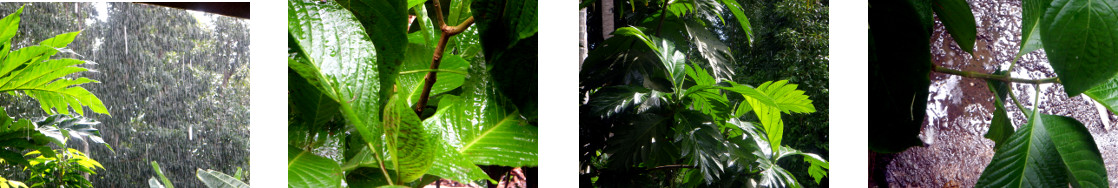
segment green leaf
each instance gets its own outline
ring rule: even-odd
[[[4,62],[5,71],[10,64],[21,64],[27,60],[32,60],[25,66],[11,69],[11,73],[0,78],[0,92],[6,92],[10,91],[21,92],[39,101],[41,108],[49,114],[59,113],[64,114],[69,114],[71,108],[79,114],[84,115],[83,106],[87,106],[96,113],[108,114],[107,110],[101,101],[93,94],[79,85],[98,81],[82,77],[76,79],[64,78],[63,77],[74,73],[87,71],[87,69],[75,66],[86,62],[80,60],[72,59],[55,59],[43,61],[37,61],[48,57],[54,53],[53,49],[39,51],[40,48],[30,48],[31,51],[24,51],[25,47],[10,54]]]
[[[614,130],[614,136],[607,140],[608,146],[602,153],[609,155],[609,166],[616,168],[621,168],[633,166],[643,163],[650,165],[661,165],[672,164],[678,158],[675,154],[679,153],[679,149],[674,146],[669,137],[672,133],[670,127],[672,119],[654,114],[650,113],[641,113],[628,118],[622,119],[622,125],[618,125]]]
[[[1024,0],[1022,3],[1022,22],[1021,49],[1018,55],[1022,55],[1042,48],[1043,46],[1039,31],[1040,20],[1045,14],[1045,12],[1051,4],[1052,0]]]
[[[196,177],[200,180],[209,188],[249,188],[249,185],[233,177],[218,171],[197,169]]]
[[[339,4],[352,12],[352,13],[363,26],[369,37],[372,41],[376,50],[376,62],[379,67],[376,69],[379,76],[379,93],[388,93],[393,89],[387,86],[395,84],[397,75],[404,60],[404,55],[408,49],[401,47],[407,45],[407,32],[408,4],[406,0],[337,0]],[[389,99],[390,95],[379,95],[379,103],[383,104]]]
[[[619,115],[630,114],[634,114],[628,112],[636,112],[635,114],[642,113],[654,108],[659,107],[664,98],[659,92],[638,86],[622,85],[624,86],[610,86],[601,88],[597,91],[591,94],[590,100],[587,102],[591,109],[591,113],[603,118],[611,118]]]
[[[287,129],[288,131],[288,144],[303,148],[308,148],[327,143],[329,139],[340,139],[340,136],[329,136],[334,133],[343,131],[343,125],[342,121],[334,121],[340,112],[338,103],[323,91],[322,87],[317,87],[308,82],[304,77],[300,76],[293,68],[288,68],[288,92],[290,119]],[[313,70],[312,76],[316,76],[320,75],[317,70]]]
[[[999,81],[991,81],[987,80],[987,85],[996,96],[995,99],[995,106],[996,110],[993,112],[993,116],[989,130],[983,137],[993,140],[995,143],[995,148],[998,148],[1014,132],[1014,128],[1006,110],[1004,106],[1004,96],[1008,90],[1007,84]]]
[[[957,44],[965,51],[969,53],[973,53],[977,30],[975,20],[969,4],[964,0],[933,0],[932,3],[933,10],[945,26],[945,27]]]
[[[1118,3],[1108,1],[1088,0],[1054,0],[1040,23],[1040,33],[1046,53],[1068,96],[1075,96],[1097,85],[1104,83],[1118,73],[1118,62],[1114,61],[1118,56],[1118,26],[1112,25],[1118,22],[1118,16],[1114,16],[1118,8]]]
[[[10,39],[18,33],[18,29],[21,18],[20,17],[24,7],[22,5],[16,12],[12,13],[0,20],[0,43],[4,43],[6,45],[10,45]],[[3,53],[7,53],[5,49]]]
[[[919,1],[874,0],[870,2],[869,21],[869,69],[869,87],[870,99],[874,99],[869,106],[870,114],[876,114],[869,121],[869,147],[873,152],[888,153],[901,152],[912,146],[923,145],[922,141],[917,138],[925,116],[930,80],[929,75],[932,67],[930,49],[931,8]]]
[[[93,126],[101,124],[98,121],[86,118],[67,115],[57,114],[58,115],[53,115],[35,123],[40,126],[39,131],[55,140],[55,142],[64,142],[65,138],[64,137],[81,139],[86,138],[91,142],[98,144],[102,144],[112,151],[113,151],[112,147],[102,139],[99,130]]]
[[[667,77],[672,82],[674,91],[678,91],[682,87],[685,74],[686,60],[686,56],[681,52],[676,50],[674,46],[667,41],[661,40],[659,44],[659,49],[661,49],[657,55],[665,70],[667,70]]]
[[[80,32],[80,31],[76,32],[73,32],[61,34],[49,39],[40,42],[40,45],[43,46],[55,48],[64,48],[74,40]]]
[[[686,66],[686,74],[694,81],[696,85],[712,85],[716,84],[716,80],[705,70],[697,65],[694,64]]]
[[[425,76],[429,72],[432,59],[433,49],[422,47],[418,45],[409,44],[408,56],[397,79],[398,84],[397,91],[403,93],[409,106],[414,106],[420,97],[425,83]],[[469,62],[456,55],[448,54],[444,54],[437,70],[436,81],[430,92],[430,96],[435,96],[439,94],[453,90],[461,86],[464,81]]]
[[[729,47],[725,44],[715,35],[709,30],[709,26],[705,26],[695,21],[684,21],[684,28],[686,32],[686,37],[696,48],[704,61],[711,67],[715,77],[720,80],[732,78],[734,76],[731,65],[734,60]]]
[[[380,92],[385,88],[392,88],[391,84],[383,85],[378,66],[388,65],[374,62],[373,57],[376,52],[372,50],[373,44],[366,35],[365,30],[352,13],[344,9],[333,1],[322,3],[295,1],[289,1],[288,28],[289,40],[289,69],[294,71],[307,80],[310,84],[320,88],[321,92],[338,102],[339,108],[348,122],[368,144],[360,144],[365,146],[378,147],[382,145],[380,125],[382,98],[390,95]],[[394,70],[392,76],[399,75]],[[403,27],[399,30],[403,33]],[[398,55],[402,56],[402,50]],[[399,38],[406,41],[404,37]]]
[[[163,183],[164,184],[159,184],[159,182],[155,181],[155,177],[152,177],[149,181],[149,185],[150,183],[153,187],[156,185],[160,185],[157,187],[164,187],[164,185],[168,188],[174,188],[174,187],[170,180],[166,178],[157,162],[155,161],[151,161],[151,164],[153,169],[156,173],[156,174]]]
[[[1091,89],[1083,93],[1108,109],[1112,113],[1118,112],[1118,77],[1116,77],[1111,79],[1107,82],[1103,84],[1098,85]]]
[[[538,98],[538,21],[537,0],[477,0],[472,2],[470,9],[475,19],[478,35],[486,62],[493,80],[493,85],[500,90],[502,94],[510,100],[529,121],[536,121],[538,110],[537,104]]]
[[[1034,112],[1028,123],[1009,138],[1006,143],[997,149],[993,159],[983,172],[976,186],[981,187],[1010,187],[1029,186],[1052,187],[1067,186],[1069,182],[1075,187],[1103,187],[1107,186],[1106,171],[1101,156],[1092,136],[1084,126],[1074,119],[1060,116],[1045,115]]]
[[[747,16],[744,14],[743,9],[740,4],[738,4],[736,0],[720,0],[723,4],[727,6],[737,20],[741,26],[743,31],[745,32],[745,36],[748,41],[748,44],[752,45],[753,39],[753,33],[751,29],[751,25]]]
[[[402,95],[398,94],[390,99],[388,104],[384,109],[384,122],[385,138],[392,161],[393,169],[397,170],[397,182],[411,182],[421,177],[431,166],[436,151],[436,147],[433,139],[422,124],[419,118],[409,106],[408,103],[400,99]]]
[[[152,177],[148,179],[148,183],[150,188],[166,188],[161,184],[160,184],[158,180],[154,177]]]
[[[501,110],[497,103],[484,101],[479,104],[473,101],[480,100],[486,100],[482,94],[472,96],[465,96],[460,99],[451,96],[443,97],[439,110],[431,117],[424,121],[425,126],[436,133],[437,137],[443,138],[467,158],[480,165],[496,165],[516,167],[538,165],[537,154],[538,150],[537,137],[537,127],[530,125],[522,124],[522,119],[515,111],[511,112]]]
[[[675,138],[675,142],[679,143],[680,147],[681,156],[691,159],[689,164],[696,166],[703,175],[705,181],[708,183],[716,182],[724,170],[724,166],[729,164],[724,164],[722,155],[728,152],[725,140],[718,128],[708,122],[712,121],[709,116],[695,111],[685,111],[675,114],[674,120],[677,127]]]
[[[301,187],[341,187],[342,173],[341,169],[335,161],[292,146],[288,146],[288,187],[294,188]]]

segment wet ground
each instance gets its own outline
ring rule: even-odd
[[[893,156],[892,162],[887,165],[886,178],[890,187],[973,187],[985,167],[994,155],[994,142],[983,137],[989,126],[994,108],[993,96],[982,80],[938,73],[933,73],[926,119],[920,137],[928,145],[924,147],[914,147]],[[938,20],[932,38],[933,63],[952,69],[990,73],[998,69],[1008,68],[1019,48],[1021,21],[1020,1],[999,2],[988,0],[981,1],[971,0],[970,4],[978,24],[976,47],[973,55],[961,50]],[[1040,113],[1073,117],[1084,124],[1092,134],[1101,152],[1108,174],[1110,187],[1118,187],[1118,133],[1113,126],[1118,123],[1118,117],[1084,95],[1067,97],[1061,85],[1041,84],[1040,89]],[[1013,70],[1013,77],[1038,79],[1056,76],[1048,64],[1043,49],[1022,56]],[[1026,108],[1033,108],[1036,94],[1033,84],[1013,84],[1013,93]],[[1019,127],[1027,121],[1021,111],[1007,98],[1006,107],[1015,127]]]

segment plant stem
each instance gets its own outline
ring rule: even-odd
[[[1022,114],[1027,116],[1026,112],[1024,111],[1025,109],[1021,103],[1019,102],[1017,98],[1013,92],[1012,85],[1010,85],[1009,92],[1009,94],[1011,98],[1015,104],[1019,109],[1022,113]],[[1011,84],[1013,83],[1008,83]]]
[[[689,168],[695,168],[695,166],[689,165],[678,164],[675,164],[671,165],[666,165],[654,167],[649,169],[650,170],[661,170],[670,169]]]
[[[1029,83],[1035,84],[1052,83],[1059,83],[1058,77],[1045,78],[1041,79],[1032,79],[1014,78],[1007,75],[997,75],[968,71],[963,71],[947,68],[937,65],[933,65],[934,67],[933,71],[937,72],[973,78],[979,78],[991,80],[998,80],[1006,82]]]
[[[661,14],[655,35],[658,37],[660,36],[660,32],[665,18],[667,8],[670,1],[671,0],[664,0],[664,2],[662,8]]]
[[[430,69],[438,69],[447,43],[450,37],[461,33],[474,23],[474,17],[472,16],[468,18],[457,26],[450,26],[446,25],[441,12],[442,11],[441,6],[438,0],[434,0],[434,5],[436,9],[436,13],[439,24],[438,26],[442,32],[437,46],[434,52]],[[430,71],[425,77],[425,84],[419,99],[414,110],[416,114],[421,116],[429,97],[431,89],[436,81],[437,71]]]
[[[401,71],[399,74],[401,75],[417,73],[436,72],[453,73],[457,74],[466,75],[467,73],[463,71],[450,69],[421,69],[417,70]]]

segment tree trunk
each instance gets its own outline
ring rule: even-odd
[[[579,71],[581,71],[582,64],[588,53],[587,27],[587,12],[586,8],[582,8],[584,9],[580,9],[579,18]]]
[[[602,6],[599,10],[602,12],[602,28],[603,28],[602,32],[603,40],[611,37],[610,33],[614,32],[614,13],[613,15],[614,7],[614,0],[601,0]]]

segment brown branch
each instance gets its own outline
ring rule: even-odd
[[[437,46],[433,54],[431,66],[430,69],[438,69],[447,43],[450,37],[461,33],[474,23],[474,19],[472,16],[463,22],[456,26],[447,26],[443,18],[441,6],[438,0],[433,0],[436,8],[436,14],[438,21],[438,27],[442,32]],[[414,110],[416,114],[422,116],[423,109],[425,108],[432,88],[437,78],[437,71],[427,72],[425,79],[425,84],[419,99]]]

